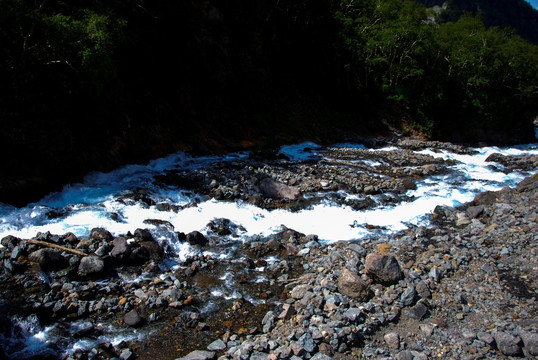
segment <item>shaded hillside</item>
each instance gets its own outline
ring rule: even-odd
[[[16,0],[3,0],[0,5],[0,142],[5,150],[0,169],[0,202],[22,203],[36,199],[54,186],[78,180],[90,170],[105,170],[129,162],[141,162],[179,150],[210,152],[235,150],[309,139],[329,142],[356,135],[371,135],[392,127],[405,132],[419,132],[431,138],[464,142],[512,143],[532,140],[532,121],[538,112],[538,49],[511,32],[485,28],[480,19],[467,17],[440,25],[427,23],[427,10],[413,1],[387,0],[335,1],[325,0],[279,1],[261,0],[251,4],[236,0],[191,1],[109,0],[23,2]]]

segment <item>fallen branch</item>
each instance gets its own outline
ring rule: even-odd
[[[74,254],[82,256],[87,256],[87,254],[81,251],[69,248],[55,244],[49,243],[48,242],[31,239],[30,238],[27,242],[32,244],[44,246],[60,250],[73,253]]]

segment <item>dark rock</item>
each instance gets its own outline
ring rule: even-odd
[[[402,179],[402,184],[405,189],[410,190],[416,190],[417,188],[417,187],[416,183],[409,179],[404,179],[403,181]]]
[[[408,306],[412,305],[417,294],[416,289],[412,286],[408,286],[407,288],[402,294],[400,299],[404,306]]]
[[[194,245],[198,245],[202,246],[206,245],[208,241],[204,235],[197,231],[189,232],[186,236],[186,240],[189,244]]]
[[[71,245],[76,245],[79,241],[77,237],[73,233],[69,232],[63,235],[64,242],[65,242]]]
[[[517,185],[516,189],[519,193],[520,192],[530,191],[538,189],[538,174],[534,175],[526,178]]]
[[[360,276],[352,272],[346,268],[344,268],[341,273],[338,279],[338,288],[339,292],[345,295],[355,299],[359,301],[367,301],[370,295],[370,292],[368,286],[360,277]]]
[[[2,246],[6,247],[8,250],[12,250],[15,246],[19,245],[21,241],[22,240],[18,238],[11,235],[7,235],[9,236],[4,237],[0,242]]]
[[[263,195],[267,197],[276,199],[295,200],[300,196],[300,191],[298,187],[290,186],[276,181],[271,178],[265,178],[260,181],[259,186],[261,191]]]
[[[96,256],[87,256],[82,258],[78,267],[78,274],[83,277],[88,276],[97,276],[103,274],[105,270],[105,264],[103,260]]]
[[[479,216],[484,212],[484,206],[480,205],[478,206],[471,206],[467,208],[466,212],[468,217],[471,219],[477,218]]]
[[[154,239],[152,235],[149,230],[145,229],[141,229],[139,228],[135,230],[134,235],[135,239],[140,242],[154,242]]]
[[[135,309],[134,309],[130,311],[124,316],[124,323],[129,326],[132,327],[138,327],[142,325],[143,325],[143,319]]]
[[[498,194],[494,192],[490,191],[486,191],[475,196],[474,200],[470,203],[474,206],[485,205],[490,205],[495,203],[498,197]]]
[[[129,257],[130,262],[134,264],[142,264],[150,260],[150,253],[147,247],[143,246],[140,246],[133,249]]]
[[[419,294],[421,298],[426,299],[431,297],[431,292],[428,286],[425,282],[421,280],[417,283],[416,288],[417,293]]]
[[[28,257],[29,261],[37,263],[45,270],[57,270],[67,266],[67,260],[61,255],[60,251],[53,249],[49,248],[45,248],[32,252]]]
[[[147,250],[149,254],[149,259],[150,259],[158,263],[159,262],[163,259],[164,254],[164,250],[161,245],[155,242],[151,241],[152,242],[141,242],[139,245]]]
[[[497,332],[494,336],[498,348],[504,355],[511,356],[516,356],[522,354],[522,342],[520,337],[511,335],[511,334],[504,332]]]
[[[411,308],[407,310],[407,315],[412,318],[417,320],[421,320],[425,315],[427,312],[427,308],[422,302],[418,302],[416,305]]]
[[[94,228],[93,230],[92,228],[90,235],[90,239],[95,240],[106,241],[110,241],[114,238],[113,237],[111,233],[105,229],[101,228]]]
[[[389,285],[397,283],[403,276],[399,263],[393,255],[383,255],[375,253],[367,254],[365,261],[365,272],[378,282],[385,285]]]
[[[119,237],[113,240],[113,247],[110,253],[111,256],[121,261],[128,259],[130,255],[131,250],[131,246],[128,242],[126,238],[122,237]]]

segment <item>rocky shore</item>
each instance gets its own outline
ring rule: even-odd
[[[355,242],[320,243],[317,236],[286,229],[273,236],[238,242],[242,229],[223,217],[208,224],[206,234],[176,232],[178,242],[190,244],[194,252],[185,262],[174,260],[172,246],[155,240],[148,229],[135,229],[118,237],[99,227],[86,237],[40,233],[30,240],[7,236],[1,240],[0,300],[3,348],[0,359],[14,355],[12,340],[23,335],[16,319],[38,319],[41,326],[53,326],[58,339],[95,339],[93,345],[63,353],[64,343],[53,344],[34,358],[65,359],[322,359],[500,359],[538,356],[538,241],[538,175],[523,180],[517,187],[482,193],[463,207],[438,207],[431,215],[431,227],[413,227],[393,235],[383,235]],[[453,145],[401,139],[397,144],[402,149],[375,154],[364,149],[328,149],[328,160],[294,163],[278,157],[269,162],[251,158],[204,169],[165,173],[157,181],[187,187],[198,194],[224,201],[242,200],[267,209],[284,208],[297,211],[316,201],[316,193],[341,190],[362,196],[351,205],[344,197],[335,199],[360,210],[377,202],[398,203],[420,178],[444,172],[452,162],[410,152],[419,148],[446,149],[463,154],[470,150]],[[537,168],[536,156],[510,158],[493,156],[490,164],[507,170]],[[142,191],[117,199],[160,207],[160,211],[174,211],[174,204],[158,203]],[[125,340],[118,343],[97,341],[112,328],[122,330]],[[148,224],[170,229],[171,224],[147,219]],[[352,167],[337,165],[343,160],[355,160]],[[220,258],[218,249],[226,249],[232,256]],[[230,293],[215,294],[215,289],[231,289]]]

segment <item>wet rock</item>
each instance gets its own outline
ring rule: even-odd
[[[471,204],[475,206],[484,205],[490,205],[495,203],[499,195],[495,192],[489,191],[487,191],[476,195]]]
[[[504,332],[497,332],[494,336],[498,348],[504,355],[511,356],[516,356],[521,354],[522,341],[520,337],[511,335],[511,334]]]
[[[6,236],[0,241],[1,245],[5,247],[9,250],[11,250],[16,246],[20,244],[21,240],[21,239],[18,238],[11,235],[7,235],[9,236]]]
[[[124,319],[123,319],[125,324],[131,327],[139,327],[144,324],[143,323],[143,318],[141,317],[136,309],[134,309],[125,314]]]
[[[150,231],[146,229],[137,228],[134,232],[134,236],[137,241],[140,242],[154,242],[154,239]]]
[[[87,256],[82,258],[78,267],[78,275],[83,277],[90,276],[97,276],[103,274],[105,271],[105,264],[103,260],[96,256]]]
[[[183,357],[179,358],[175,359],[177,360],[213,360],[215,357],[215,352],[199,350],[196,350]]]
[[[338,279],[338,288],[339,292],[345,295],[355,299],[359,301],[367,301],[370,295],[370,292],[367,284],[362,280],[360,276],[352,272],[346,268],[344,268],[341,273]]]
[[[197,231],[189,232],[186,236],[186,240],[189,244],[193,245],[197,245],[204,246],[206,245],[208,241],[204,235]]]
[[[403,187],[407,190],[416,190],[417,188],[417,187],[416,183],[409,179],[403,179],[402,182]]]
[[[295,200],[300,196],[300,191],[298,187],[290,186],[274,180],[271,178],[264,178],[259,182],[259,187],[263,195],[267,197],[276,199]]]
[[[110,255],[118,260],[123,261],[127,260],[129,258],[131,249],[131,245],[129,244],[127,239],[123,237],[119,237],[115,239],[114,239],[112,245],[113,243],[113,247],[110,253]]]
[[[90,239],[94,240],[105,241],[110,241],[114,238],[113,237],[111,233],[105,229],[101,228],[94,228],[93,230],[92,228],[90,235]]]
[[[400,266],[394,255],[383,255],[376,253],[369,253],[366,257],[364,266],[367,274],[371,276],[375,280],[380,283],[386,285],[396,284],[403,276]]]
[[[45,270],[57,270],[62,268],[67,265],[67,260],[61,255],[60,251],[53,249],[49,248],[45,248],[33,252],[28,256],[28,260],[32,262],[37,263]]]

